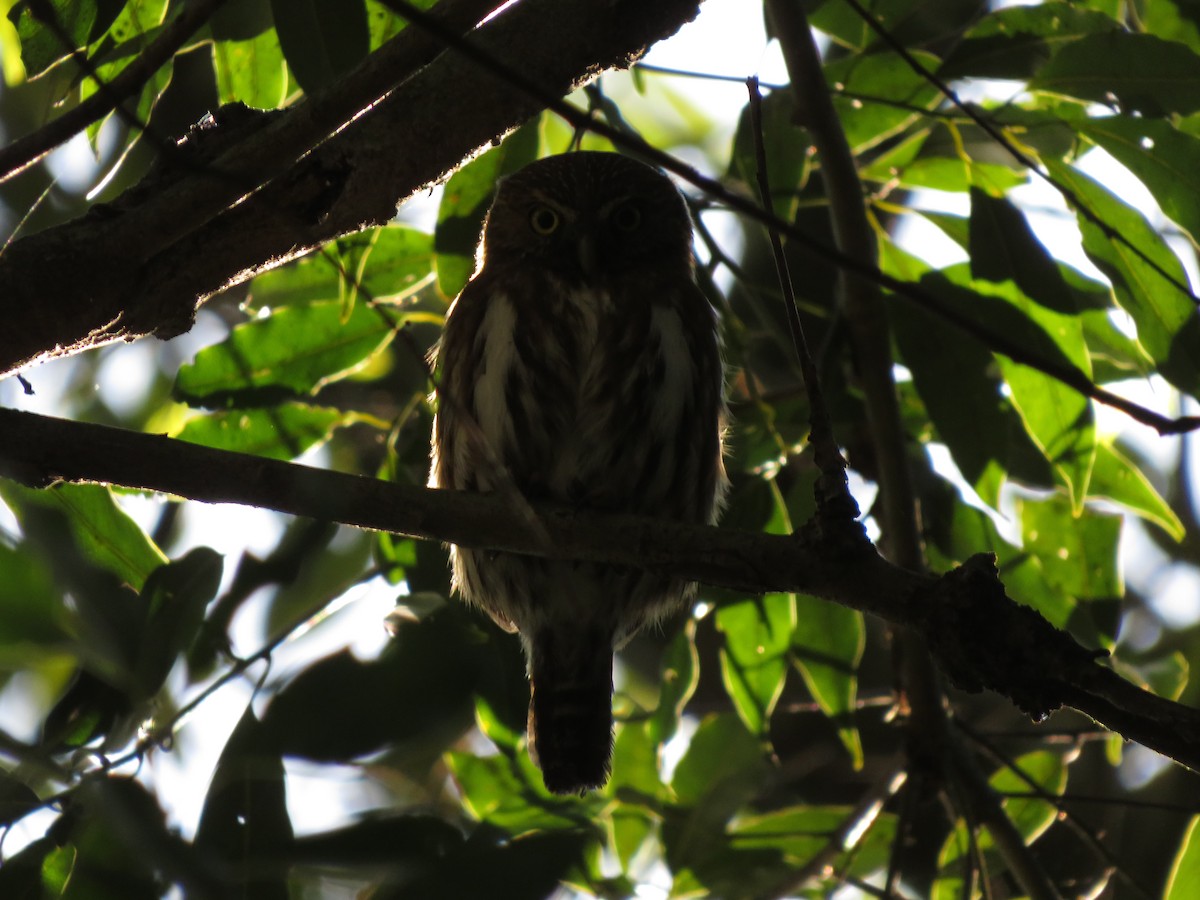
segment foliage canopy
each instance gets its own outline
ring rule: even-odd
[[[918,643],[848,606],[804,594],[704,587],[692,616],[636,641],[620,658],[614,776],[606,790],[574,799],[549,796],[524,748],[527,687],[516,641],[448,598],[446,554],[437,542],[284,516],[273,522],[266,550],[222,558],[196,504],[123,486],[38,481],[12,462],[13,435],[0,437],[0,498],[10,511],[0,537],[0,824],[6,829],[0,897],[158,898],[176,884],[189,896],[543,897],[557,890],[597,896],[823,896],[837,889],[916,896],[1192,895],[1200,865],[1196,777],[1065,709],[1036,727],[1004,698],[930,680]],[[783,242],[800,318],[871,535],[903,566],[906,541],[935,573],[992,552],[1008,594],[1093,651],[1130,683],[1194,709],[1200,698],[1188,670],[1200,647],[1195,595],[1200,557],[1188,441],[1150,433],[1187,429],[1174,415],[1200,395],[1200,324],[1194,285],[1200,224],[1200,7],[1188,0],[1084,0],[997,7],[974,0],[806,0],[804,29],[792,28],[797,5],[766,0],[763,11],[792,68],[818,35],[823,77],[774,86],[727,128],[682,83],[706,76],[645,66],[607,71],[567,98],[578,115],[514,113],[505,137],[469,160],[432,139],[427,171],[451,174],[431,214],[416,175],[397,219],[382,224],[347,197],[308,198],[310,221],[278,208],[279,253],[241,265],[193,252],[199,327],[176,342],[87,349],[89,331],[57,340],[75,356],[22,376],[61,415],[244,454],[423,485],[433,397],[426,360],[449,302],[471,275],[478,229],[497,180],[529,160],[576,146],[623,150],[632,139],[694,162],[740,196],[754,196],[763,152],[773,214],[799,232]],[[204,174],[251,208],[260,184],[320,172],[335,196],[341,175],[319,148],[386,92],[353,106],[308,145],[247,185],[222,168],[252,136],[319,101],[334,109],[357,75],[410,32],[408,5],[384,0],[22,0],[6,3],[0,119],[4,132],[0,267],[53,230],[123,221]],[[787,535],[813,519],[818,468],[808,439],[810,407],[768,238],[770,229],[684,182],[696,215],[700,279],[722,313],[733,417],[728,466],[735,485],[722,528]],[[97,155],[101,184],[82,197],[24,147],[73,116]],[[395,599],[389,639],[357,654],[335,623],[369,589]],[[832,149],[844,137],[873,259],[856,258],[842,231],[848,213]],[[503,76],[480,68],[418,98],[452,128],[473,81]],[[521,1],[494,22],[538,8],[550,34],[594,4]],[[162,770],[174,757],[203,799],[195,816],[162,791]],[[308,777],[340,784],[346,808],[314,811],[301,786]],[[236,695],[219,737],[190,728],[188,716]],[[479,22],[495,4],[447,1],[417,6]],[[845,299],[866,267],[886,289],[865,306]],[[354,225],[305,256],[330,209]],[[1175,619],[1164,595],[1167,573],[1192,591]],[[82,293],[103,289],[105,272],[65,272]],[[539,59],[499,60],[536,81]],[[173,143],[207,112],[240,106]],[[32,408],[10,377],[4,405]],[[894,441],[877,416],[891,404],[899,427]],[[139,323],[153,297],[125,298]],[[670,32],[695,10],[672,2]],[[828,99],[837,141],[817,123]],[[132,271],[155,257],[126,246]],[[587,111],[605,133],[575,127]],[[113,85],[132,85],[116,112]],[[612,58],[578,59],[580,74]]]

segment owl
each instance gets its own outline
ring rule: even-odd
[[[668,178],[649,166],[612,152],[577,152],[536,161],[502,181],[485,221],[476,274],[450,307],[436,358],[438,378],[430,486],[556,502],[584,510],[641,514],[692,523],[714,523],[727,485],[721,454],[725,392],[715,313],[695,282],[691,222],[683,197]],[[523,641],[531,687],[527,743],[548,790],[562,794],[586,792],[607,782],[612,752],[613,654],[638,631],[687,605],[696,586],[678,578],[623,566],[552,560],[452,546],[453,584],[459,594]]]

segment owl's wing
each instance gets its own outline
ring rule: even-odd
[[[474,489],[476,484],[473,446],[478,445],[479,440],[473,414],[474,392],[482,362],[479,335],[482,322],[487,310],[487,278],[482,274],[467,285],[448,310],[442,336],[435,353],[435,389],[437,411],[434,422],[429,486],[454,489]]]
[[[467,490],[490,491],[513,485],[528,497],[544,497],[546,473],[559,450],[574,403],[574,374],[568,370],[572,363],[559,326],[543,307],[555,307],[545,278],[511,265],[482,272],[466,287],[449,312],[440,350],[439,414],[435,429],[436,485]]]

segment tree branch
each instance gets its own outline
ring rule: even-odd
[[[0,474],[39,487],[61,480],[109,483],[212,503],[228,502],[466,546],[557,558],[627,565],[749,592],[790,591],[808,593],[922,632],[942,670],[965,691],[996,690],[1037,720],[1062,706],[1071,706],[1109,728],[1200,772],[1200,712],[1159,697],[1128,682],[1099,662],[1100,655],[1084,648],[1032,610],[1007,597],[990,554],[979,554],[941,578],[911,572],[883,560],[868,541],[849,544],[840,533],[832,541],[812,527],[787,536],[744,532],[624,515],[604,515],[542,504],[531,504],[540,521],[535,523],[499,496],[418,488],[198,446],[163,437],[0,408]]]
[[[418,29],[405,29],[396,39],[407,67],[382,66],[374,56],[363,65],[378,67],[372,78],[349,78],[328,93],[285,113],[234,122],[239,140],[232,149],[223,143],[217,158],[172,174],[168,184],[135,189],[134,194],[76,221],[15,241],[0,258],[0,318],[7,324],[0,345],[0,372],[117,340],[153,335],[166,338],[190,328],[197,305],[217,292],[345,234],[391,220],[398,202],[437,180],[467,156],[539,112],[543,104],[440,45]],[[666,0],[648,5],[637,0],[523,0],[472,32],[472,41],[484,51],[513,63],[559,97],[606,68],[628,65],[652,43],[669,35],[698,13],[698,0]],[[455,0],[449,7],[463,12],[443,24],[464,30],[499,1]]]

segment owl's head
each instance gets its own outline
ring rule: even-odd
[[[601,283],[636,272],[644,264],[662,272],[678,272],[677,266],[689,271],[692,264],[692,225],[683,197],[668,178],[651,167],[619,154],[604,152],[576,152],[542,159],[526,166],[503,181],[486,219],[482,250],[484,262],[519,261],[540,265],[571,283]]]

